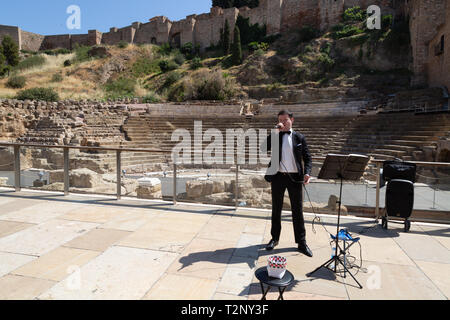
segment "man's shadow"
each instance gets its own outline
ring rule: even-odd
[[[247,264],[250,269],[254,269],[256,266],[256,261],[262,257],[268,257],[275,255],[282,255],[288,253],[297,252],[297,247],[279,249],[275,249],[271,251],[267,251],[264,244],[259,245],[255,245],[239,248],[229,248],[212,251],[208,251],[191,253],[180,258],[179,262],[183,265],[177,270],[180,271],[193,265],[199,262],[208,262],[220,264],[232,265],[243,264],[243,263]],[[325,270],[320,270],[310,279],[317,279],[336,280],[335,274],[327,272],[329,270],[323,269]]]

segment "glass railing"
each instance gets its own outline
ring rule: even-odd
[[[271,185],[265,181],[266,165],[236,165],[236,155],[234,162],[227,161],[223,164],[187,164],[173,161],[172,156],[161,150],[32,145],[28,144],[0,143],[0,187],[12,187],[19,191],[21,188],[74,193],[95,194],[144,199],[229,206],[237,209],[242,208],[271,209],[272,205]],[[446,220],[450,207],[450,163],[424,162],[417,162],[417,181],[414,186],[415,193],[413,218],[432,221]],[[345,214],[380,218],[384,214],[386,189],[381,178],[382,160],[371,160],[362,178],[356,181],[343,181],[342,212]],[[340,180],[321,180],[316,178],[325,158],[314,158],[313,180],[303,189],[304,211],[325,214],[337,214],[340,190]],[[286,189],[283,209],[290,210],[289,194]]]
[[[4,147],[0,146],[0,187],[15,187],[15,166],[14,147]]]

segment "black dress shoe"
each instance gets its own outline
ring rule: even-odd
[[[313,254],[309,247],[308,247],[306,243],[302,244],[301,243],[298,247],[298,251],[303,254],[309,257],[313,257]]]
[[[273,250],[279,243],[278,241],[273,240],[272,239],[266,247],[266,250],[269,251]]]

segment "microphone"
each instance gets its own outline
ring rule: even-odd
[[[278,124],[279,125],[276,125],[274,129],[281,129],[282,127],[282,126]]]

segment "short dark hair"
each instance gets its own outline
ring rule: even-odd
[[[295,115],[291,112],[287,110],[283,110],[278,113],[278,117],[282,116],[287,115],[292,119],[294,116]]]

